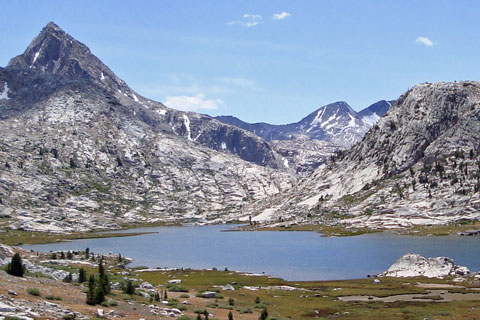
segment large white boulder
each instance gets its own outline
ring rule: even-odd
[[[447,257],[443,257],[427,258],[423,257],[418,254],[409,253],[404,255],[400,258],[386,271],[378,275],[380,276],[389,277],[410,277],[423,276],[432,278],[459,275],[467,275],[471,272],[465,267],[455,265],[454,261]]]

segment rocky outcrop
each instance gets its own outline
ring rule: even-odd
[[[409,253],[401,257],[386,271],[378,275],[382,277],[414,277],[423,276],[431,278],[437,278],[449,276],[464,276],[470,274],[470,271],[465,267],[456,265],[452,259],[445,257],[426,258],[421,256],[418,254]]]
[[[271,221],[293,220],[297,223],[341,223],[351,227],[388,228],[408,227],[414,225],[432,225],[454,223],[463,220],[474,220],[480,218],[480,166],[480,150],[478,142],[480,138],[480,82],[465,81],[450,83],[420,84],[403,94],[360,142],[347,151],[337,153],[333,160],[321,166],[287,193],[259,208],[260,213],[270,210]]]

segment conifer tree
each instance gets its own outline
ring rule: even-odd
[[[95,305],[95,280],[94,275],[90,275],[89,279],[88,290],[87,294],[86,303],[89,305]]]
[[[20,257],[19,253],[15,253],[11,260],[11,261],[7,266],[7,273],[11,275],[19,277],[23,277],[25,271],[25,267],[22,262],[21,255]]]
[[[134,294],[135,291],[132,281],[129,280],[127,283],[125,290],[125,293],[130,295]]]
[[[79,274],[78,281],[80,283],[82,283],[86,281],[86,272],[84,268],[80,268],[79,270]]]
[[[263,308],[261,314],[259,318],[259,320],[266,320],[268,317],[268,313],[267,308]]]
[[[228,315],[228,320],[234,320],[232,312],[230,311]]]

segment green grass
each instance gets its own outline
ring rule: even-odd
[[[339,281],[310,281],[306,282],[298,281],[291,282],[276,278],[246,276],[240,273],[224,271],[194,270],[137,273],[135,276],[154,285],[165,284],[169,280],[173,278],[182,280],[182,286],[188,289],[195,295],[206,290],[211,291],[219,290],[219,286],[234,283],[235,291],[219,291],[225,297],[223,303],[219,300],[205,299],[199,300],[204,304],[192,306],[191,312],[203,313],[205,308],[215,314],[215,309],[226,309],[232,311],[235,319],[241,318],[241,314],[251,313],[257,319],[263,307],[267,306],[271,319],[384,319],[388,320],[419,319],[437,319],[441,320],[457,318],[466,319],[476,319],[471,308],[477,308],[480,298],[476,301],[432,302],[421,299],[411,302],[404,302],[386,303],[378,301],[374,302],[344,302],[337,299],[341,296],[360,295],[383,297],[404,294],[415,294],[428,293],[427,289],[416,286],[416,282],[452,284],[451,279],[440,280],[420,277],[416,278],[382,278],[380,284],[374,284],[372,279],[343,280]],[[286,291],[271,288],[278,285],[286,285],[296,287],[303,290]],[[454,292],[470,292],[467,287],[478,287],[478,284],[466,282],[465,289],[455,289]],[[271,287],[267,290],[263,289],[254,291],[243,288],[244,286]],[[229,306],[226,302],[231,298],[235,300],[235,306]],[[258,296],[260,303],[254,302]],[[434,300],[440,301],[434,296]]]

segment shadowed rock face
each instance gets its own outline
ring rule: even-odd
[[[115,227],[118,222],[216,220],[234,219],[241,215],[246,204],[275,194],[291,186],[295,179],[285,172],[274,170],[278,165],[277,155],[264,140],[251,133],[236,127],[224,124],[206,115],[175,110],[139,95],[89,51],[85,45],[77,41],[54,24],[50,22],[34,40],[23,54],[12,59],[6,68],[0,68],[0,198],[0,212],[17,220],[10,226],[17,228],[58,232]]]

